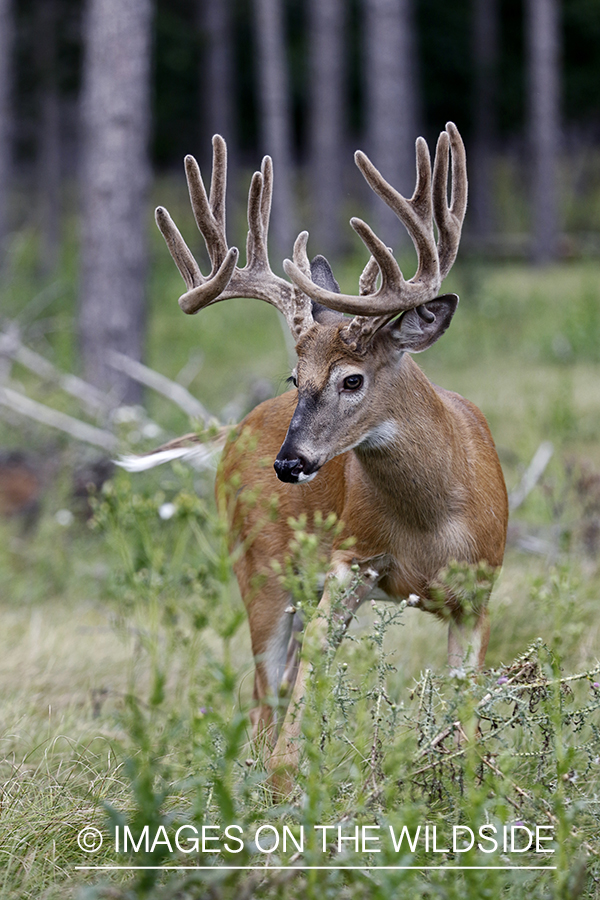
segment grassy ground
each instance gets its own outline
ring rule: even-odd
[[[600,721],[596,666],[600,641],[598,542],[600,443],[600,265],[580,261],[537,272],[523,266],[471,264],[454,272],[446,286],[462,296],[450,333],[419,361],[432,379],[478,403],[491,425],[511,490],[542,440],[552,440],[556,452],[542,481],[514,517],[511,546],[492,603],[491,674],[478,684],[452,681],[445,673],[445,629],[431,617],[407,609],[396,623],[392,607],[364,610],[337,658],[326,660],[306,717],[307,738],[300,794],[290,805],[273,804],[262,767],[246,738],[252,667],[247,630],[212,506],[210,483],[177,466],[131,479],[121,473],[101,500],[95,530],[79,517],[65,526],[57,512],[71,506],[67,474],[49,481],[38,526],[25,534],[18,522],[1,523],[0,740],[0,897],[223,897],[236,896],[459,897],[598,897]],[[223,863],[223,857],[164,850],[116,854],[113,829],[229,823],[252,835],[260,823],[309,830],[317,824],[417,826],[552,824],[557,871],[414,871],[269,873],[82,871],[77,866],[92,864]],[[188,320],[176,307],[180,279],[157,244],[147,362],[172,378],[189,372],[189,388],[211,411],[236,417],[268,381],[272,393],[283,390],[289,358],[276,312],[257,301],[229,301]],[[25,235],[4,300],[11,317],[23,309],[22,296],[37,297],[27,316],[27,341],[65,369],[73,364],[72,317],[74,288],[67,260],[63,280],[39,289],[25,264],[33,252]],[[433,860],[421,846],[413,853],[323,853],[313,842],[295,862],[426,865]],[[0,423],[3,445],[31,447],[43,456],[75,453],[62,439],[14,421]],[[169,434],[190,429],[184,415],[153,395],[147,409]],[[16,367],[13,374],[35,395],[75,414],[75,407]],[[88,824],[100,829],[105,843],[97,855],[86,855],[77,844],[77,834]],[[432,862],[485,864],[490,858],[475,850],[466,855],[440,854]],[[263,865],[266,859],[249,843],[234,863]],[[532,555],[518,549],[523,534],[536,536],[545,552]],[[494,854],[493,863],[538,863],[538,856]],[[179,513],[166,523],[157,514],[164,500],[175,500]],[[340,274],[343,289],[353,290],[358,270],[350,264]],[[452,722],[460,719],[467,734],[460,749],[455,742]],[[271,865],[290,861],[291,852],[268,856]],[[449,737],[432,744],[447,727]]]

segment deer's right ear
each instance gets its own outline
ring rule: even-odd
[[[399,349],[409,352],[422,352],[436,342],[448,328],[458,305],[459,299],[456,294],[443,295],[406,312],[400,318],[393,321],[388,327],[395,344]]]

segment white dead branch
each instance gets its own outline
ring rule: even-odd
[[[0,384],[6,389],[0,396],[0,405],[17,413],[69,434],[77,439],[113,451],[118,443],[110,431],[99,428],[55,410],[51,407],[33,400],[22,391],[9,384],[12,363],[16,362],[38,375],[44,381],[52,384],[79,401],[86,412],[90,415],[101,418],[111,423],[134,422],[140,426],[141,435],[157,438],[163,430],[150,419],[141,407],[133,416],[130,408],[122,407],[114,408],[114,399],[80,378],[69,373],[63,373],[47,359],[24,345],[21,339],[18,325],[11,321],[0,334]],[[203,411],[201,404],[197,404],[193,412]],[[157,379],[162,377],[155,373]]]
[[[113,453],[117,448],[118,442],[114,435],[109,432],[86,423],[31,399],[22,393],[7,387],[0,387],[0,403],[13,411],[46,425],[64,432],[79,440],[102,448]]]
[[[60,372],[55,366],[44,357],[28,348],[21,341],[17,327],[12,323],[0,336],[0,356],[5,358],[14,360],[39,376],[45,381],[55,384],[64,391],[80,401],[88,413],[95,415],[106,415],[112,407],[108,397],[96,388],[74,375]]]
[[[521,480],[516,489],[512,491],[509,497],[509,507],[511,512],[514,512],[524,501],[534,488],[541,478],[554,452],[554,448],[552,443],[548,441],[544,441],[539,446]]]
[[[114,368],[125,373],[131,378],[160,393],[177,405],[188,415],[192,418],[199,419],[207,426],[212,417],[200,402],[181,385],[172,381],[165,376],[137,361],[117,351],[110,351],[108,355],[108,362]]]

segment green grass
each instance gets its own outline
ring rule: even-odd
[[[337,655],[323,660],[308,704],[299,795],[286,804],[273,802],[260,756],[249,743],[247,713],[251,703],[252,665],[246,622],[225,555],[222,526],[215,522],[211,483],[176,465],[131,479],[121,472],[101,499],[95,531],[80,519],[61,526],[55,512],[70,505],[68,469],[49,482],[38,526],[25,534],[16,522],[0,523],[1,620],[0,649],[2,764],[0,815],[0,897],[376,897],[598,897],[600,715],[594,670],[600,644],[598,549],[589,540],[600,502],[584,475],[600,468],[600,264],[580,261],[537,272],[517,264],[459,266],[446,284],[462,296],[450,333],[419,361],[432,379],[471,398],[487,414],[510,486],[514,488],[541,440],[552,440],[556,452],[544,477],[514,518],[514,525],[548,542],[549,556],[530,555],[511,545],[491,603],[492,635],[487,662],[493,671],[478,682],[449,680],[445,666],[445,628],[430,616],[383,605],[363,609]],[[309,871],[304,873],[88,872],[75,868],[87,862],[216,863],[220,858],[210,853],[165,855],[165,846],[124,856],[114,851],[114,829],[190,825],[239,823],[248,836],[264,823],[313,835],[298,861],[333,865],[339,854],[319,849],[313,826],[342,823],[350,835],[356,825],[437,825],[440,836],[454,825],[519,822],[555,825],[557,872]],[[154,242],[148,363],[172,378],[203,355],[189,389],[217,415],[236,397],[242,409],[258,379],[268,379],[274,393],[283,389],[289,361],[277,312],[256,301],[229,301],[187,319],[175,304],[183,285],[159,242]],[[74,258],[66,258],[61,276],[45,286],[34,275],[35,237],[23,234],[14,252],[13,278],[3,289],[3,306],[11,317],[23,311],[27,342],[66,370],[73,365]],[[46,460],[72,461],[77,451],[39,426],[0,421],[2,445],[33,448]],[[345,861],[424,865],[432,860],[422,847],[396,855],[387,841],[380,854],[347,853]],[[148,396],[149,414],[173,435],[190,429],[185,417],[157,396]],[[77,406],[15,365],[14,373],[37,398],[76,414]],[[77,846],[77,834],[87,824],[99,828],[105,840],[100,853],[89,858]],[[343,289],[354,290],[361,265],[350,262],[338,273]],[[263,864],[266,858],[247,845],[234,862]],[[169,499],[179,511],[168,523],[158,518],[158,508]],[[457,746],[451,725],[459,719],[467,737]],[[478,866],[489,858],[471,850],[462,860]],[[270,864],[289,861],[292,852],[271,855]]]

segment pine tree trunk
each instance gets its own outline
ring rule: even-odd
[[[310,158],[311,194],[314,225],[312,229],[313,245],[318,252],[335,257],[341,253],[342,240],[341,210],[344,141],[344,35],[345,13],[344,0],[310,0],[310,55],[311,61]]]
[[[255,26],[258,61],[260,135],[263,151],[272,157],[274,168],[274,183],[272,213],[272,226],[270,232],[270,245],[274,251],[272,255],[276,265],[281,256],[290,256],[295,236],[294,231],[295,220],[292,181],[291,125],[289,89],[286,62],[282,0],[254,0]]]
[[[532,199],[532,261],[538,264],[550,262],[557,257],[559,224],[558,205],[558,166],[560,146],[560,120],[559,105],[560,85],[559,62],[559,13],[558,0],[526,0],[529,89],[529,131]]]
[[[230,0],[199,0],[198,9],[198,20],[204,38],[200,77],[201,82],[200,87],[203,124],[202,142],[210,141],[214,134],[222,134],[231,150],[235,143],[234,87],[233,82],[233,52],[232,13]]]
[[[40,267],[43,274],[49,274],[56,268],[60,251],[61,201],[60,105],[57,78],[57,7],[56,0],[46,0],[38,9],[38,45],[37,54],[40,73],[40,122],[38,152],[38,186],[41,208],[41,232]]]
[[[150,84],[151,0],[90,0],[86,24],[83,96],[82,239],[82,262],[79,329],[85,376],[95,386],[113,392],[115,403],[132,403],[140,400],[140,386],[106,364],[106,354],[109,349],[120,351],[137,360],[141,360],[146,320],[146,232],[148,228],[147,192],[150,175],[148,149]]]
[[[478,241],[485,244],[494,231],[493,188],[492,161],[496,129],[496,74],[498,51],[498,19],[499,15],[498,0],[473,0],[473,52],[475,68],[474,103],[474,135],[470,169],[470,226]]]
[[[3,261],[6,239],[9,227],[8,212],[12,154],[11,150],[12,140],[11,82],[12,70],[13,24],[13,8],[11,0],[0,0],[0,267]]]
[[[369,151],[374,163],[388,181],[404,195],[412,195],[415,178],[415,142],[418,132],[418,84],[412,0],[365,0],[366,62],[366,89],[367,136]],[[373,217],[380,237],[389,245],[397,245],[405,240],[405,231],[401,229],[395,215],[376,197],[373,202]]]

